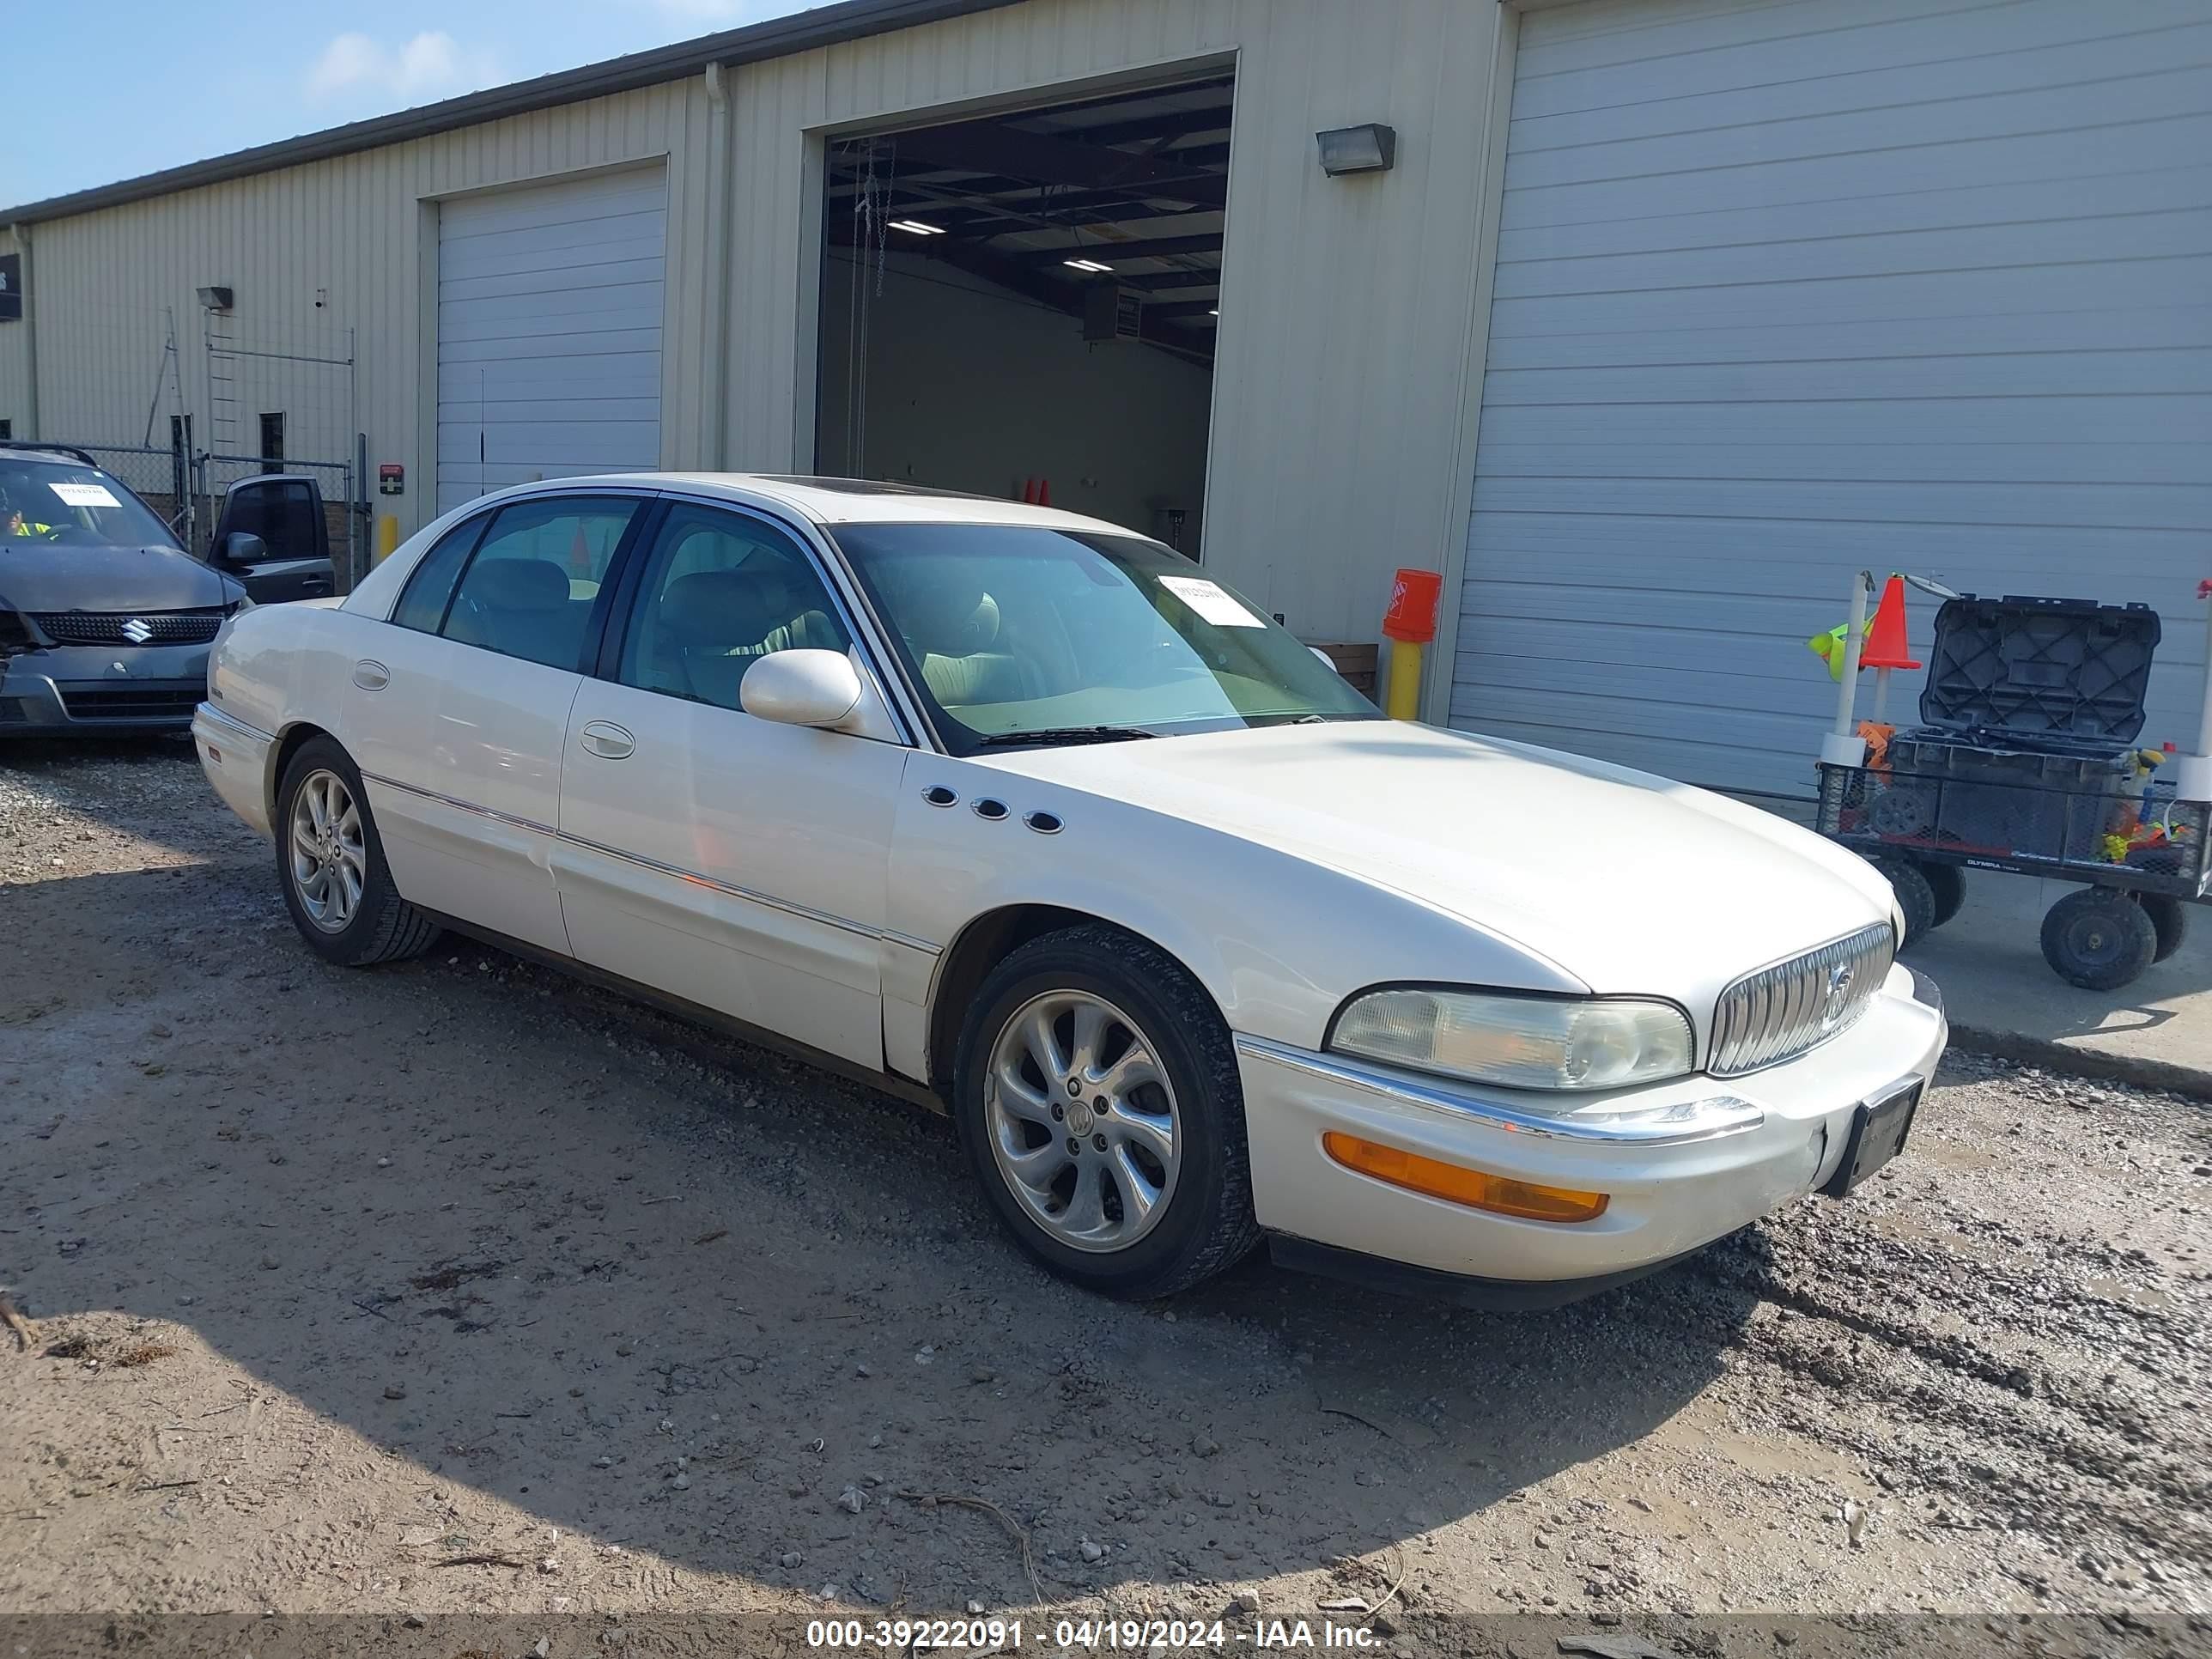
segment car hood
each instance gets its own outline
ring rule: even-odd
[[[30,543],[21,538],[0,538],[0,603],[23,611],[156,611],[222,606],[235,603],[243,590],[228,578],[177,549],[163,547],[131,548]]]
[[[1537,954],[1595,992],[1674,995],[1702,1016],[1721,988],[1738,975],[1888,918],[1892,898],[1886,881],[1863,860],[1773,815],[1675,781],[1547,750],[1402,722],[1368,721],[1277,727],[988,755],[986,763],[1169,814],[1291,853],[1455,915]]]

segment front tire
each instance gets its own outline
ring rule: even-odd
[[[416,957],[429,948],[440,934],[438,926],[404,901],[393,884],[359,773],[340,744],[325,736],[304,743],[289,762],[280,785],[274,822],[278,881],[295,927],[310,947],[328,962],[343,966],[366,966]]]
[[[953,1109],[964,1147],[994,1210],[1025,1252],[1060,1276],[1107,1295],[1141,1299],[1174,1294],[1235,1265],[1260,1241],[1252,1205],[1243,1098],[1230,1033],[1209,996],[1179,963],[1153,945],[1111,927],[1093,925],[1044,936],[1013,951],[987,976],[972,1006],[959,1045]]]

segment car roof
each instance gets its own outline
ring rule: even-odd
[[[548,479],[501,494],[519,496],[582,487],[671,490],[723,497],[742,505],[781,508],[824,526],[848,523],[940,523],[1017,525],[1121,535],[1141,535],[1145,532],[1075,513],[987,496],[873,481],[769,474],[697,472],[641,472]]]
[[[222,486],[224,494],[246,485],[256,488],[283,483],[309,483],[319,486],[320,480],[315,474],[295,472],[280,472],[270,473],[256,472],[230,481]]]
[[[92,467],[100,471],[98,464],[88,453],[70,446],[17,440],[0,440],[0,458],[57,465]]]

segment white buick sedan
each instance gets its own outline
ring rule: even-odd
[[[1220,1273],[1264,1240],[1288,1264],[1495,1305],[1553,1304],[1641,1275],[1810,1192],[1842,1196],[1900,1149],[1947,1037],[1934,988],[1892,959],[1900,927],[1887,884],[1867,863],[1767,814],[1670,781],[1542,750],[1384,720],[1291,634],[1164,546],[1068,512],[870,483],[764,477],[649,475],[550,481],[486,496],[429,526],[344,598],[245,611],[218,641],[194,732],[206,774],[224,802],[274,842],[278,883],[301,936],[329,962],[362,966],[413,956],[457,928],[948,1109],[989,1201],[1023,1248],[1069,1279],[1116,1295],[1158,1297]]]

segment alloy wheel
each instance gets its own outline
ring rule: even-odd
[[[1178,1103],[1152,1042],[1121,1009],[1091,993],[1066,990],[1036,996],[1013,1012],[994,1040],[984,1082],[985,1123],[995,1164],[1023,1210],[1052,1237],[1078,1250],[1103,1254],[1127,1249],[1157,1226],[1174,1194],[1183,1144]]]
[[[310,774],[295,793],[290,818],[289,866],[295,893],[309,920],[320,930],[333,933],[343,931],[359,910],[367,867],[361,813],[346,781],[330,769],[319,769]]]

